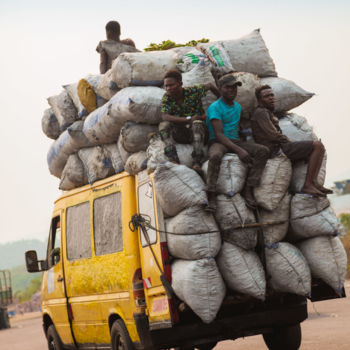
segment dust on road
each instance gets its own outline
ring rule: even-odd
[[[350,297],[340,299],[332,300],[308,304],[309,318],[302,325],[303,340],[300,350],[350,350]],[[42,328],[42,322],[39,312],[16,317],[11,320],[12,329],[0,330],[0,350],[47,350],[47,343]],[[265,350],[267,349],[260,335],[243,339],[222,342],[217,345],[215,350]],[[350,282],[347,282],[346,289],[348,295],[350,295]]]

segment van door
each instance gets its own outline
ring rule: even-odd
[[[140,230],[139,234],[140,254],[143,281],[150,328],[155,329],[172,327],[171,307],[172,303],[168,297],[160,278],[162,271],[169,281],[171,278],[169,260],[168,262],[166,238],[164,234],[151,229],[148,229],[148,240]],[[157,209],[158,207],[152,180],[145,171],[138,174],[137,183],[137,191],[138,213],[148,217],[152,226],[164,232],[164,223],[162,211]],[[150,246],[148,243],[149,238]]]
[[[61,230],[61,219],[60,215],[55,215],[51,223],[47,252],[48,270],[45,272],[43,280],[42,296],[43,304],[43,313],[48,313],[50,316],[61,339],[65,343],[73,343],[68,317],[67,303],[65,291],[65,284],[62,262]]]

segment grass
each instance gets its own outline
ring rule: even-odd
[[[342,238],[342,241],[346,251],[348,260],[348,267],[347,278],[349,278],[350,280],[350,231],[348,231],[346,235]]]

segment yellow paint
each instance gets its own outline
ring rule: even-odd
[[[145,290],[147,304],[146,313],[149,317],[149,322],[169,321],[170,317],[168,301],[163,287],[159,278],[160,273],[155,263],[151,264],[152,255],[148,247],[141,247],[140,240],[140,232],[131,232],[128,225],[132,216],[138,212],[137,182],[133,176],[122,173],[97,182],[92,186],[86,186],[64,193],[55,203],[53,217],[60,216],[61,228],[61,261],[49,271],[44,272],[42,288],[42,312],[51,317],[63,342],[70,345],[73,341],[68,320],[64,287],[65,283],[68,300],[73,312],[73,319],[72,324],[75,337],[78,343],[110,343],[110,332],[108,322],[110,316],[117,315],[122,318],[127,328],[132,341],[140,341],[133,318],[133,313],[143,312],[135,303],[133,295],[132,279],[136,270],[141,267],[143,277],[150,277],[152,281],[152,288]],[[97,256],[95,255],[94,240],[93,203],[96,198],[102,197],[121,191],[122,211],[123,251]],[[69,261],[67,257],[66,240],[66,208],[86,202],[90,202],[91,240],[91,257]],[[157,236],[157,242],[152,245],[158,261],[162,264],[160,244],[160,240]],[[64,274],[65,281],[58,282],[58,280]],[[152,181],[146,175],[144,181]],[[159,219],[155,213],[157,225]],[[52,282],[54,286],[52,291]]]

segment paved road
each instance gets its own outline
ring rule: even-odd
[[[300,350],[350,350],[350,297],[347,298],[320,302],[308,305],[309,313],[309,319],[302,323],[303,341]],[[0,350],[47,350],[46,340],[42,330],[40,315],[38,313],[30,315],[29,314],[24,317],[12,320],[12,328],[7,330],[0,330]],[[267,350],[261,336],[255,336],[233,341],[229,341],[221,342],[214,350]],[[346,287],[348,296],[350,296],[350,283],[348,282]]]

